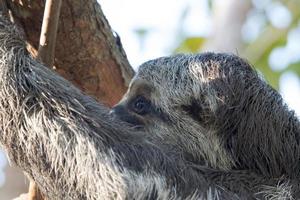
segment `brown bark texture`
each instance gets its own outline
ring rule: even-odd
[[[32,179],[30,182],[30,184],[28,194],[27,200],[45,200],[47,199],[43,197],[43,195],[36,184]]]
[[[62,2],[57,37],[55,53],[55,70],[86,93],[94,97],[105,104],[111,106],[118,102],[126,90],[129,82],[134,73],[127,59],[119,39],[115,37],[99,5],[96,0],[64,0]],[[34,49],[38,49],[40,32],[41,29],[45,0],[7,0],[8,6],[17,22],[23,27],[29,44]]]

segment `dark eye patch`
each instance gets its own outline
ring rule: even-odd
[[[167,114],[163,112],[163,111],[161,108],[157,107],[153,104],[152,104],[150,100],[143,96],[139,95],[130,102],[129,106],[131,111],[132,111],[141,116],[143,116],[147,115],[150,117],[158,118],[166,123],[169,121],[169,118]]]
[[[151,102],[143,96],[137,96],[137,97],[133,99],[130,106],[131,108],[131,110],[140,115],[144,115],[149,113],[151,110]]]
[[[196,121],[203,122],[204,120],[202,116],[203,112],[203,109],[200,103],[195,100],[192,100],[191,104],[186,105],[182,105],[181,107],[189,116]]]

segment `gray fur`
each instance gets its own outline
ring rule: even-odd
[[[277,199],[286,200],[293,200],[295,199],[293,196],[292,186],[287,182],[278,182],[278,185],[276,186],[270,186],[266,185],[262,186],[262,191],[258,193],[263,193],[264,195],[264,199],[273,200],[279,200]]]
[[[199,145],[189,148],[181,148],[178,144],[184,144],[175,140],[183,137],[176,137],[171,140],[161,141],[156,140],[151,134],[162,135],[146,129],[136,129],[110,116],[109,110],[81,92],[61,77],[32,58],[26,50],[22,36],[17,28],[0,16],[0,142],[7,152],[11,162],[25,171],[30,177],[34,179],[48,199],[85,199],[90,200],[103,199],[251,199],[263,197],[262,186],[276,186],[279,180],[262,176],[246,170],[231,170],[236,166],[242,166],[235,162],[238,154],[229,151],[223,144],[224,138],[220,137],[219,129],[211,130],[209,123],[202,127],[202,131],[211,131],[209,137],[219,145],[215,150],[210,140],[207,149],[202,151]],[[214,112],[218,112],[218,101],[212,97],[216,91],[211,88],[207,92],[207,104]],[[169,59],[171,64],[176,64],[176,59],[185,57],[180,56],[173,58],[162,58],[152,62],[157,69],[157,64]],[[200,156],[192,155],[193,159],[189,160],[184,157],[187,153],[194,154],[198,149]],[[142,67],[138,75],[142,77],[146,65],[152,66],[150,62]],[[173,119],[171,114],[166,120],[171,125]],[[159,129],[170,136],[169,129]],[[298,189],[291,186],[291,194]],[[201,166],[200,157],[205,164]],[[180,78],[189,82],[184,76]],[[157,77],[155,81],[159,81],[161,77]],[[208,155],[211,150],[213,156]],[[166,109],[166,115],[170,114]],[[166,106],[170,105],[167,101]]]
[[[289,110],[279,94],[260,78],[247,62],[233,55],[209,53],[195,55],[179,55],[161,58],[146,62],[140,68],[132,83],[144,81],[152,88],[150,100],[163,113],[168,116],[169,121],[166,123],[158,117],[154,118],[156,123],[145,123],[145,129],[151,132],[155,141],[155,136],[169,140],[175,137],[174,141],[180,142],[179,146],[187,146],[182,152],[194,155],[193,160],[198,161],[205,160],[208,166],[215,168],[228,169],[250,170],[268,177],[277,177],[286,176],[293,179],[300,177],[300,123],[294,112]],[[129,90],[120,104],[124,104],[126,97],[135,95]],[[189,105],[194,110],[198,108],[197,114],[192,110],[186,109]]]

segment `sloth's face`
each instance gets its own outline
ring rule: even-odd
[[[257,90],[264,85],[248,63],[235,56],[223,54],[206,53],[197,55],[179,55],[171,57],[164,57],[149,61],[141,65],[127,92],[119,103],[114,108],[112,112],[119,118],[146,133],[148,139],[159,146],[166,145],[168,149],[181,153],[183,158],[191,162],[205,164],[212,167],[224,169],[229,169],[236,164],[233,158],[235,157],[233,149],[239,147],[236,141],[237,135],[236,130],[232,132],[233,128],[237,129],[240,121],[242,124],[244,121],[240,119],[241,114],[251,116],[252,110],[247,109],[247,105],[253,105],[253,98],[257,98]]]
[[[183,157],[190,162],[205,164],[216,168],[227,169],[231,168],[231,161],[224,150],[216,134],[214,129],[211,129],[210,124],[213,120],[213,114],[210,107],[206,102],[204,95],[202,100],[196,101],[193,97],[183,96],[174,97],[172,92],[168,92],[164,89],[171,90],[163,85],[159,86],[140,77],[136,77],[131,83],[129,89],[122,99],[112,110],[112,114],[116,117],[136,128],[142,130],[147,133],[147,138],[159,146],[167,146],[167,148],[182,154]]]
[[[132,81],[128,90],[122,99],[112,110],[112,114],[124,121],[137,128],[144,128],[156,126],[159,124],[170,127],[174,127],[178,126],[180,121],[187,119],[191,122],[204,126],[208,125],[209,114],[211,114],[209,105],[205,101],[206,96],[203,96],[201,100],[196,100],[187,96],[185,98],[177,96],[176,98],[172,97],[167,91],[162,90],[154,84],[148,81],[138,78],[137,78]],[[161,85],[162,89],[167,87]],[[181,127],[177,127],[178,130]]]
[[[139,79],[134,79],[136,80],[132,81],[128,90],[121,101],[112,109],[112,114],[117,117],[123,121],[128,123],[136,128],[141,128],[145,129],[147,126],[151,125],[153,121],[157,121],[159,119],[163,119],[162,109],[157,105],[155,105],[154,101],[155,97],[154,96],[157,91],[152,85],[143,80]]]

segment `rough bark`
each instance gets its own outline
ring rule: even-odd
[[[62,76],[71,81],[78,87],[86,93],[94,97],[98,100],[110,106],[118,102],[122,95],[126,90],[128,84],[134,73],[128,62],[125,54],[118,38],[115,38],[107,21],[99,5],[96,0],[64,0],[62,3],[60,20],[59,23],[55,56],[55,68]],[[37,50],[39,43],[39,38],[45,1],[41,0],[32,1],[28,0],[8,0],[9,6],[15,18],[23,27],[29,43],[33,47]]]

